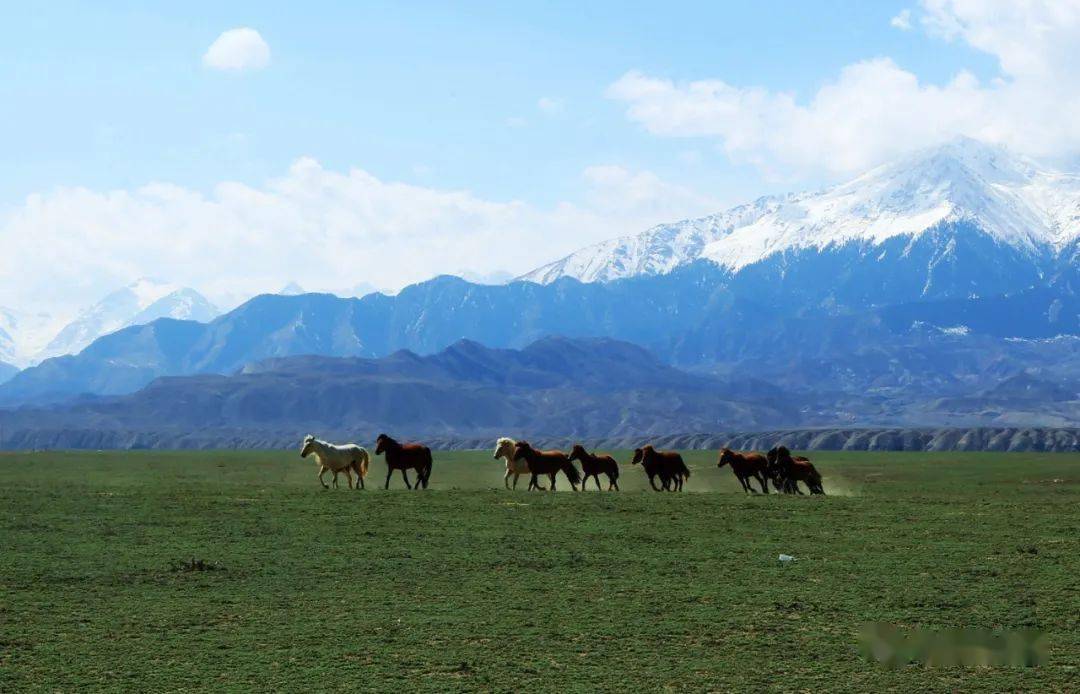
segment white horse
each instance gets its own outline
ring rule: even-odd
[[[515,441],[506,437],[502,437],[497,440],[497,444],[493,456],[494,459],[504,458],[506,462],[506,472],[504,478],[504,484],[507,489],[511,489],[509,479],[512,473],[514,476],[513,487],[515,490],[519,476],[531,474],[527,461],[523,459],[515,461],[514,458]]]
[[[338,446],[317,439],[312,435],[307,435],[303,441],[303,446],[300,454],[303,459],[313,453],[319,467],[318,478],[324,488],[329,488],[322,478],[327,469],[334,473],[333,486],[338,488],[338,473],[344,472],[348,481],[349,489],[353,488],[352,476],[351,472],[355,470],[357,477],[356,489],[364,489],[364,478],[367,474],[370,462],[369,452],[364,448],[355,444],[347,444],[343,446]]]

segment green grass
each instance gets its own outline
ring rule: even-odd
[[[385,466],[375,458],[367,491],[323,490],[316,484],[313,466],[290,452],[107,452],[0,454],[0,690],[216,690],[575,691],[620,690],[1077,691],[1080,682],[1080,455],[813,453],[830,497],[744,497],[729,470],[716,470],[714,452],[689,452],[693,478],[682,495],[646,492],[640,469],[623,466],[623,493],[549,494],[502,490],[501,465],[486,452],[437,454],[430,491],[381,490]],[[921,627],[1039,628],[1050,635],[1049,664],[1038,668],[930,669],[914,666],[891,670],[861,660],[855,639],[861,625],[872,620]],[[191,558],[207,562],[215,570],[183,571]],[[785,568],[776,559],[781,551],[799,559]]]

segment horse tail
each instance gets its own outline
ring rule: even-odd
[[[433,458],[429,447],[425,447],[424,451],[426,459],[423,474],[424,487],[427,488],[433,464]]]
[[[810,474],[807,481],[812,492],[816,493],[825,494],[822,483],[822,477],[820,474],[812,464],[808,462],[810,469]]]
[[[370,463],[370,457],[368,452],[365,448],[360,448],[359,455],[359,461],[354,461],[357,467],[357,472],[362,478],[367,476]]]
[[[690,469],[686,465],[681,456],[679,456],[678,459],[679,471],[685,479],[689,479],[691,474]]]
[[[608,471],[610,475],[613,480],[617,480],[619,476],[620,471],[618,463],[612,459],[608,465]]]
[[[581,483],[581,475],[576,466],[568,458],[564,458],[561,464],[561,468],[564,473],[573,486]]]

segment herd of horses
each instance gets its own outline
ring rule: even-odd
[[[609,491],[618,490],[619,464],[612,456],[589,453],[581,444],[575,444],[569,453],[559,450],[538,450],[527,442],[503,437],[497,440],[493,458],[505,460],[504,486],[516,488],[520,475],[530,475],[528,490],[556,490],[557,474],[562,473],[575,491],[584,490],[590,477],[595,481],[597,490],[601,490],[600,475],[607,477]],[[786,446],[776,446],[764,454],[756,452],[737,452],[727,448],[720,451],[717,467],[730,466],[745,493],[758,493],[752,483],[756,481],[761,493],[768,494],[770,481],[777,493],[804,494],[798,484],[803,483],[812,494],[825,494],[821,476],[807,457],[793,456]],[[356,489],[362,489],[371,463],[367,449],[355,444],[333,445],[309,435],[304,438],[300,454],[303,459],[313,454],[318,466],[318,479],[324,488],[329,488],[324,479],[325,472],[333,472],[332,486],[338,487],[338,474],[345,473],[349,488],[354,488],[352,476],[356,475]],[[428,487],[433,461],[430,448],[419,443],[400,443],[384,433],[376,438],[375,454],[384,456],[388,466],[384,489],[388,490],[393,472],[400,470],[406,488],[424,489]],[[641,465],[654,491],[681,491],[692,474],[678,452],[657,450],[650,444],[634,450],[631,465]],[[407,470],[414,470],[417,475],[414,486],[409,479]],[[550,488],[539,484],[540,476],[548,477]],[[581,471],[574,465],[580,463]]]

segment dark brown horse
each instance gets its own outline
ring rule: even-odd
[[[635,449],[631,464],[641,464],[649,479],[650,486],[656,491],[682,491],[684,480],[690,478],[690,472],[679,453],[672,451],[658,451],[651,445],[646,445],[640,448]],[[660,476],[662,486],[658,488],[653,479]]]
[[[757,493],[750,483],[750,479],[757,480],[763,493],[768,493],[768,483],[767,479],[768,461],[766,456],[756,452],[744,453],[738,452],[725,448],[720,452],[717,467],[720,468],[728,464],[742,486],[744,493],[752,492]]]
[[[528,442],[518,441],[515,445],[513,460],[525,460],[528,464],[531,475],[531,479],[528,489],[540,489],[538,482],[538,475],[545,474],[550,478],[552,492],[556,490],[556,474],[561,470],[570,482],[574,491],[579,490],[577,486],[581,481],[580,473],[570,460],[566,453],[556,450],[536,450]]]
[[[769,450],[767,455],[769,476],[773,479],[774,486],[788,494],[796,493],[803,494],[798,485],[799,480],[804,482],[812,494],[825,494],[822,484],[822,478],[807,457],[799,456],[792,456],[788,448],[784,446],[779,446]]]
[[[581,444],[575,444],[569,456],[570,461],[581,461],[583,473],[582,482],[582,490],[584,491],[588,478],[593,476],[598,490],[602,490],[599,480],[599,474],[603,473],[607,476],[609,483],[608,490],[619,490],[617,481],[619,474],[619,468],[616,460],[609,455],[600,455],[590,454]]]
[[[409,481],[407,474],[407,469],[415,469],[418,476],[414,488],[419,489],[428,487],[433,461],[430,449],[422,444],[412,443],[402,444],[385,434],[379,434],[376,443],[375,455],[384,454],[388,467],[388,471],[385,484],[385,489],[389,488],[390,479],[395,470],[401,470],[402,476],[408,488],[413,488]]]

